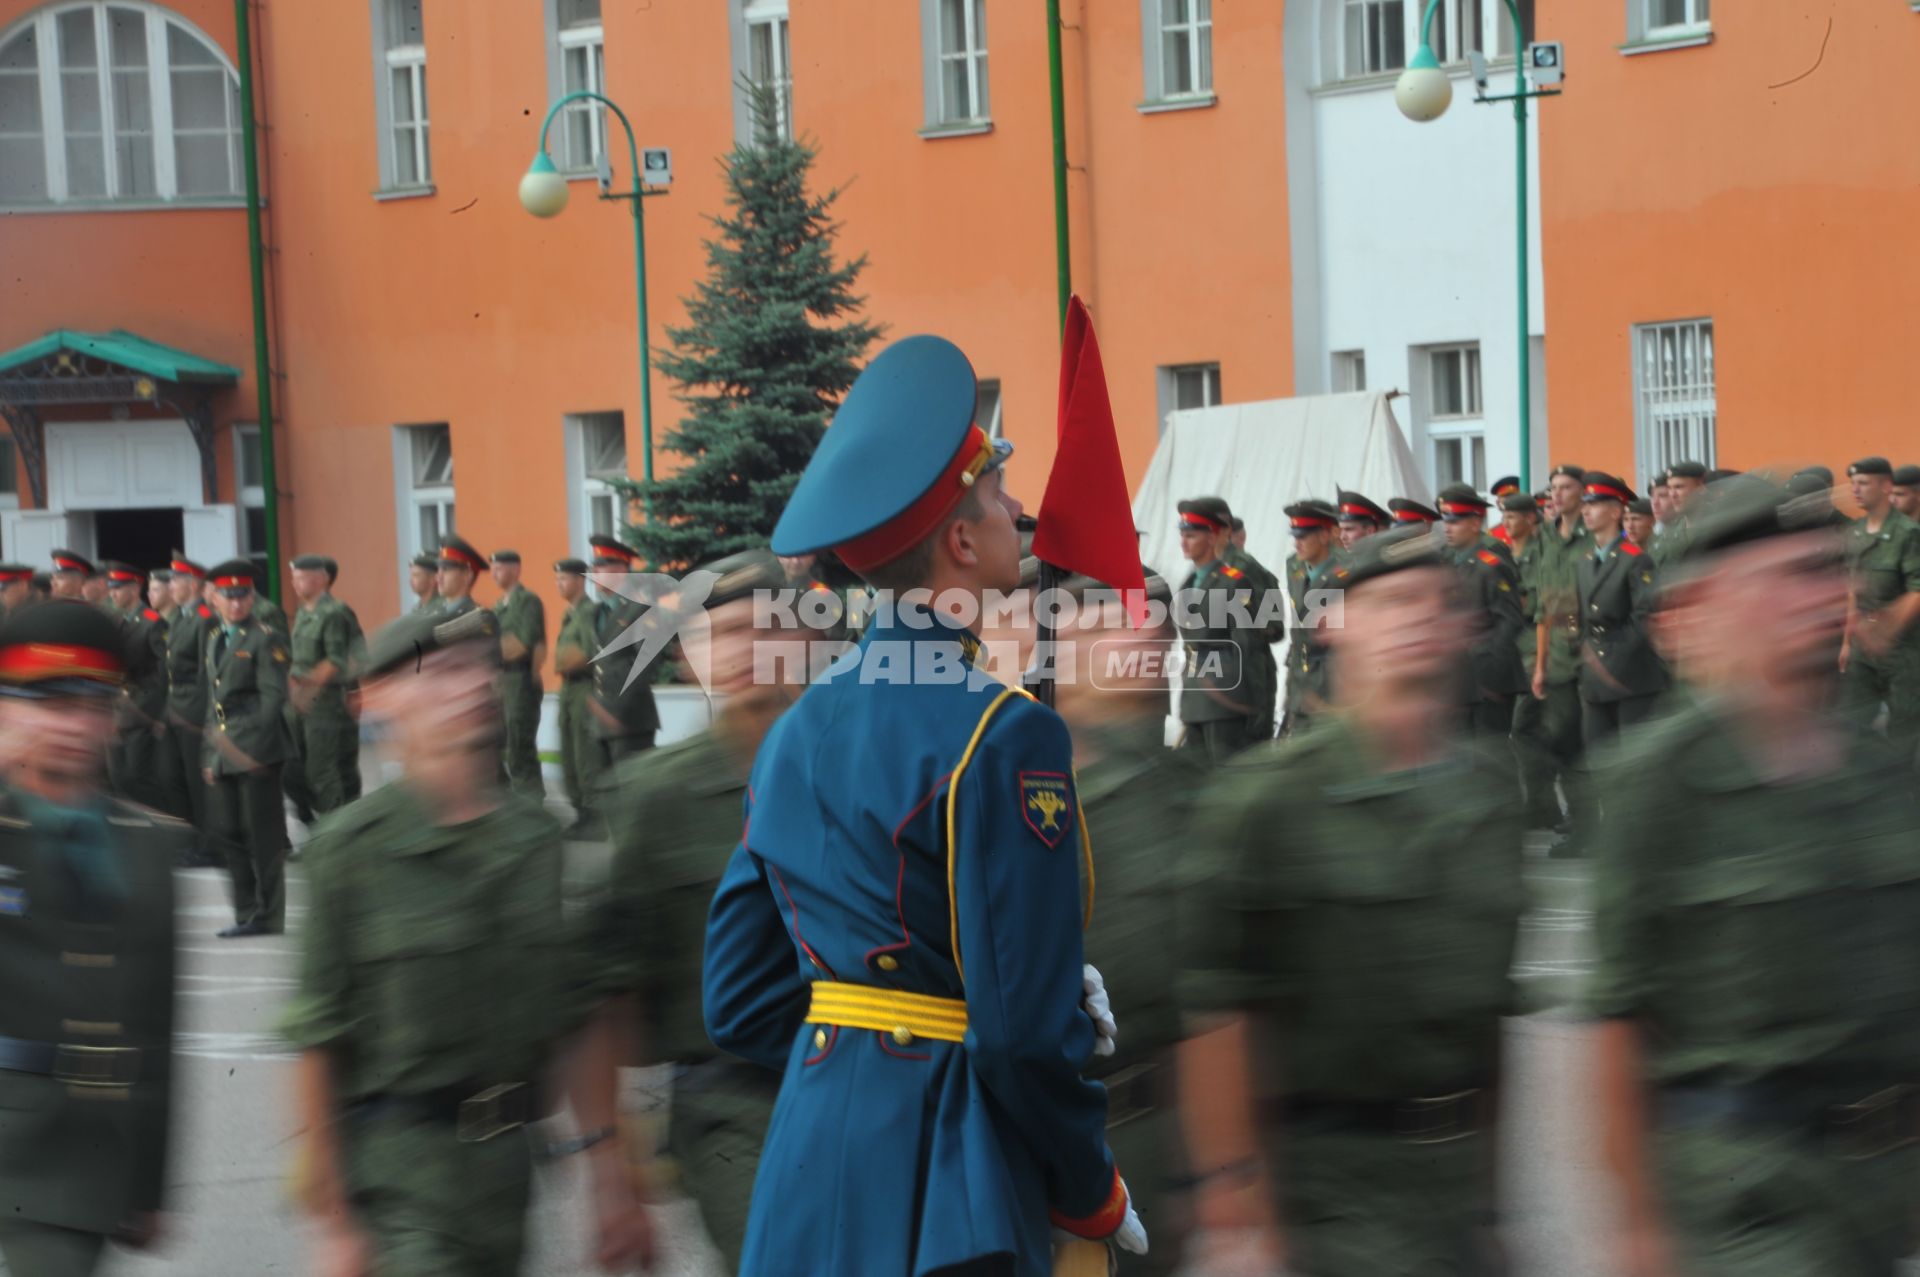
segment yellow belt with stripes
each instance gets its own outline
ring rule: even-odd
[[[818,980],[811,983],[811,1000],[806,1022],[890,1033],[898,1044],[904,1045],[916,1038],[962,1043],[969,1023],[964,1000],[836,981]]]

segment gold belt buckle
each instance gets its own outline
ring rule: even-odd
[[[1883,1089],[1854,1103],[1832,1106],[1825,1129],[1825,1144],[1829,1154],[1839,1160],[1850,1161],[1871,1160],[1916,1142],[1915,1117],[1911,1107],[1903,1102],[1912,1096],[1914,1088],[1905,1083]]]
[[[1469,1121],[1469,1104],[1482,1093],[1478,1087],[1434,1097],[1416,1097],[1402,1103],[1398,1108],[1395,1119],[1395,1136],[1404,1142],[1425,1145],[1453,1142],[1473,1134],[1477,1128]]]
[[[51,1075],[54,1080],[68,1086],[95,1088],[124,1088],[132,1086],[138,1077],[139,1048],[57,1044]]]
[[[515,1083],[496,1085],[461,1102],[458,1112],[456,1139],[464,1143],[484,1142],[525,1124],[522,1119],[505,1117],[503,1110],[506,1098],[523,1089],[525,1084]]]

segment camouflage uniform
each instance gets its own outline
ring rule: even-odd
[[[357,626],[347,608],[329,595],[323,595],[310,606],[302,606],[295,614],[290,642],[292,675],[302,677],[323,661],[334,665],[335,674],[302,712],[288,705],[288,723],[305,782],[304,793],[314,812],[320,816],[347,804],[358,792],[357,776],[350,781],[349,770],[357,774],[357,726],[347,706],[345,689],[353,675]]]
[[[538,799],[546,793],[536,744],[544,689],[534,662],[535,652],[546,644],[544,605],[538,595],[518,584],[492,606],[503,638],[517,639],[527,654],[503,665],[501,680],[505,742],[503,761],[513,788]]]
[[[1877,533],[1869,531],[1865,517],[1851,522],[1845,530],[1846,555],[1852,578],[1858,623],[1867,625],[1908,593],[1920,591],[1920,526],[1899,512],[1890,510]],[[1858,641],[1852,645],[1846,679],[1848,698],[1862,718],[1870,722],[1883,702],[1888,707],[1887,736],[1911,758],[1920,730],[1920,624],[1910,624],[1883,657],[1870,657]]]
[[[594,631],[595,603],[583,595],[564,615],[555,646],[556,670],[562,653],[577,652],[588,662],[560,674],[562,681],[559,710],[564,782],[568,801],[577,812],[586,810],[604,771],[604,754],[595,728],[591,705],[594,675],[592,660],[599,650]]]
[[[1314,631],[1308,628],[1307,593],[1339,587],[1338,571],[1345,560],[1342,551],[1335,548],[1319,565],[1310,565],[1297,555],[1290,555],[1286,563],[1288,595],[1292,611],[1286,692],[1287,729],[1289,736],[1305,728],[1330,698],[1331,681],[1328,649],[1314,638]]]

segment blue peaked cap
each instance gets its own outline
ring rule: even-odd
[[[905,338],[885,348],[858,377],[831,422],[774,529],[770,547],[779,555],[798,555],[829,549],[874,531],[912,506],[949,467],[975,422],[977,383],[971,363],[957,346],[940,336],[920,335]],[[993,465],[999,465],[1013,450],[1010,444],[996,440]]]

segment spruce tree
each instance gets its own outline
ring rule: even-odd
[[[710,219],[718,234],[706,243],[709,273],[686,303],[688,325],[666,329],[672,349],[656,355],[661,369],[676,382],[686,416],[662,440],[662,449],[685,458],[679,467],[653,483],[621,485],[651,497],[651,518],[626,530],[655,571],[679,572],[735,551],[763,547],[836,407],[860,370],[865,352],[882,330],[858,316],[865,299],[853,291],[867,258],[835,262],[833,210],[838,188],[816,196],[807,188],[815,147],[780,136],[772,90],[750,87],[756,137],[752,145],[738,143],[726,159],[727,211]]]

